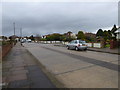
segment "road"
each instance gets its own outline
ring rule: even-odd
[[[73,88],[118,88],[118,55],[106,53],[97,52],[89,51],[80,51],[68,50],[64,47],[58,47],[51,44],[47,44],[29,43],[25,43],[24,45],[32,55],[36,57],[42,65],[44,65],[49,72],[53,73],[56,78],[62,83],[63,83],[64,87]]]

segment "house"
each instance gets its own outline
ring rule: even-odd
[[[119,40],[120,40],[120,26],[117,30],[116,32],[115,30],[116,35],[116,39]]]
[[[96,36],[96,34],[88,32],[86,32],[85,35],[86,37],[90,37],[95,38]]]
[[[47,39],[45,38],[49,35],[44,35],[40,38]]]
[[[120,40],[120,27],[118,27],[116,31],[113,33],[112,32],[112,37],[116,37],[117,40]]]
[[[18,36],[14,35],[13,35],[9,37],[9,39],[13,39],[20,38]]]
[[[76,34],[71,32],[71,31],[68,32],[63,35],[69,36],[73,38],[77,39],[77,38]]]
[[[5,36],[0,36],[0,41],[7,41],[8,38]]]

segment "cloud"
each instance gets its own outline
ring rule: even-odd
[[[13,22],[16,22],[16,34],[19,35],[20,33],[19,31],[22,26],[23,30],[23,35],[40,34],[42,35],[52,33],[64,33],[68,31],[72,31],[72,32],[76,33],[80,30],[82,30],[86,32],[95,32],[100,28],[105,28],[112,27],[113,25],[118,23],[117,20],[118,7],[116,2],[77,2],[36,2],[32,3],[28,2],[24,3],[26,2],[17,3],[15,2],[11,2],[9,3],[3,3],[2,22],[3,20],[2,24],[3,28],[2,27],[3,33],[3,35],[13,35]]]

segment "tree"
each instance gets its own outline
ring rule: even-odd
[[[108,30],[107,32],[106,30],[106,33],[104,33],[105,38],[107,35],[107,39],[110,40],[112,38],[112,34],[110,30]],[[104,30],[104,32],[105,32],[105,31]]]
[[[58,33],[54,33],[54,34],[49,35],[45,38],[49,41],[61,41],[62,37],[61,39],[62,35]]]
[[[56,41],[61,41],[61,37],[62,35],[57,33],[53,33],[55,34],[52,34],[52,38]]]
[[[32,35],[28,38],[34,41],[35,39],[33,35]]]
[[[54,39],[50,36],[52,35],[48,35],[47,37],[46,35],[46,40],[48,41],[52,41]]]
[[[60,36],[60,41],[64,41],[65,37],[62,33]]]
[[[96,40],[96,38],[88,36],[85,37],[87,42],[95,42]]]
[[[46,39],[45,38],[41,38],[41,41],[46,41]]]
[[[103,37],[103,33],[104,33],[102,29],[99,29],[96,34],[97,37]]]
[[[79,31],[77,35],[77,39],[85,40],[83,39],[85,39],[85,35],[84,35],[83,31]]]
[[[103,34],[105,42],[109,37],[109,35],[108,31],[105,30]]]

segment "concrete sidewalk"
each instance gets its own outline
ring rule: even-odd
[[[2,63],[3,64],[2,71],[2,83],[7,84],[2,88],[56,88],[46,75],[47,74],[44,74],[40,67],[38,62],[37,61],[25,48],[20,45],[20,43],[16,43],[18,44],[16,46],[12,48],[11,52],[5,57]]]
[[[88,50],[93,51],[106,53],[116,54],[120,54],[120,48],[118,49],[119,48],[114,49],[106,48],[88,48]]]

